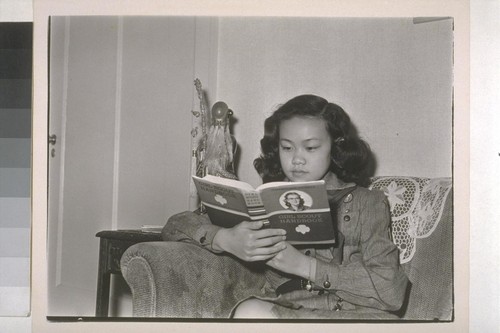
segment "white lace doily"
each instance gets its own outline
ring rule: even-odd
[[[392,225],[392,234],[393,240],[400,250],[400,259],[401,263],[405,263],[411,260],[416,250],[416,239],[428,237],[435,230],[442,215],[444,204],[452,186],[451,178],[438,178],[402,177],[374,177],[370,188],[382,190],[388,198],[391,213]]]

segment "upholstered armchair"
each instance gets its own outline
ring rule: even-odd
[[[124,254],[121,260],[122,274],[132,290],[133,304],[133,315],[137,317],[207,318],[226,318],[238,300],[259,292],[264,283],[264,277],[258,266],[241,262],[229,255],[212,253],[194,244],[164,241],[158,242],[139,243],[129,248]],[[375,177],[369,187],[384,191],[388,198],[391,208],[393,240],[400,250],[400,261],[411,283],[408,295],[401,311],[402,320],[438,320],[449,321],[453,317],[452,252],[453,230],[452,197],[452,183],[450,178],[439,178],[399,177]]]

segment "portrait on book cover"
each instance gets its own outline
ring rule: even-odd
[[[300,191],[290,191],[285,193],[284,193],[280,199],[281,204],[285,209],[293,211],[304,211],[312,207],[312,199],[307,193]]]

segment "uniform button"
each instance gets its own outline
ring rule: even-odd
[[[206,241],[206,237],[204,236],[202,236],[199,241],[201,242],[199,243],[204,243]]]
[[[349,203],[348,202],[352,201],[353,197],[352,193],[350,193],[344,198],[343,202],[345,203]]]
[[[349,213],[350,211],[351,210],[347,209],[346,208],[345,213]]]
[[[343,218],[343,220],[347,222],[351,220],[349,219],[351,219],[349,215],[345,215]]]
[[[332,285],[331,284],[328,280],[323,283],[324,288],[328,288]]]
[[[308,256],[312,253],[311,252],[310,250],[306,250],[305,253],[306,256]]]

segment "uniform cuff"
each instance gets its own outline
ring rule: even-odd
[[[201,227],[200,227],[196,234],[195,240],[202,246],[215,253],[221,253],[224,251],[216,250],[214,249],[212,245],[213,244],[213,240],[216,234],[221,228],[221,227],[210,224],[208,224]]]
[[[314,268],[315,270],[315,277],[314,281],[315,285],[325,289],[336,289],[339,284],[339,278],[340,272],[339,265],[334,263],[330,263],[323,261],[319,259],[316,259],[316,263]]]
[[[309,273],[308,280],[313,281],[314,281],[315,277],[316,277],[316,273],[317,259],[315,258],[311,258],[310,263],[309,269]]]

